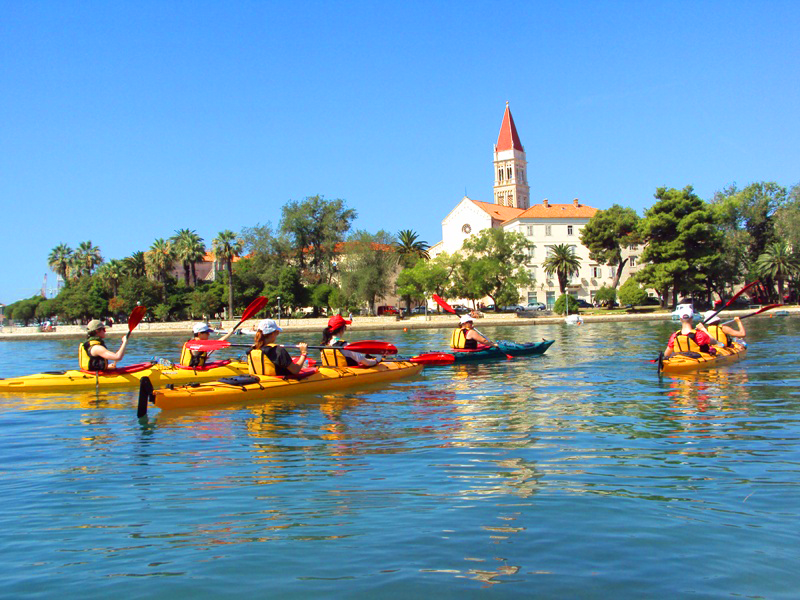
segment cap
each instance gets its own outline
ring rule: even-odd
[[[351,324],[353,320],[347,320],[343,318],[340,314],[338,314],[331,317],[328,322],[328,328],[332,331],[338,329],[343,326]]]
[[[206,323],[201,322],[201,323],[195,323],[193,327],[193,331],[194,335],[206,332],[213,333],[215,330]]]
[[[690,309],[683,309],[680,314],[680,318],[681,320],[692,319],[694,315],[693,311]]]
[[[97,319],[92,319],[87,325],[87,332],[91,332],[96,331],[99,329],[105,329],[105,324],[101,321]]]
[[[265,334],[269,334],[275,332],[283,331],[273,319],[265,319],[260,321],[258,325],[258,330]]]
[[[468,314],[464,314],[460,319],[460,324],[464,324],[468,322],[473,322],[473,318],[472,316]]]
[[[720,317],[716,314],[714,310],[710,310],[705,312],[703,316],[703,321],[704,319],[705,324],[712,324],[720,321]]]

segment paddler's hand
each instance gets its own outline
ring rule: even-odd
[[[300,351],[300,358],[301,358],[303,362],[307,357],[307,350],[308,344],[303,342],[301,342],[297,344],[297,346]]]

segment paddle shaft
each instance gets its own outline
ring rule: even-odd
[[[747,285],[738,292],[727,302],[708,317],[703,319],[702,323],[705,325],[707,321],[716,316],[720,312],[732,304],[739,296],[752,287],[758,284],[760,281],[756,280]]]
[[[750,313],[738,318],[741,320],[754,316],[772,309],[777,308],[783,306],[783,304],[775,304],[769,305],[764,307],[757,311]],[[720,325],[727,325],[736,321],[736,319],[732,319],[725,322]]]

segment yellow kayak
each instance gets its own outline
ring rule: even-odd
[[[98,372],[81,370],[71,370],[47,372],[12,378],[0,379],[0,392],[38,392],[61,391],[102,388],[138,387],[142,378],[147,377],[154,386],[179,385],[195,382],[212,381],[221,378],[248,373],[247,363],[222,360],[207,363],[205,367],[195,369],[176,365],[170,366],[152,363],[142,363],[125,367]]]
[[[404,361],[392,362],[384,362],[370,368],[348,367],[323,367],[306,370],[301,379],[291,379],[275,376],[262,376],[244,375],[204,384],[182,386],[172,389],[154,389],[155,383],[143,380],[140,389],[138,416],[145,416],[149,403],[164,410],[198,407],[209,405],[267,400],[273,398],[304,394],[313,394],[333,392],[356,386],[387,382],[418,374],[423,369],[422,365]]]
[[[685,352],[674,354],[669,357],[659,361],[659,373],[681,373],[694,370],[714,368],[738,362],[747,357],[747,347],[734,341],[733,347],[716,348],[716,354],[711,354],[699,352]]]

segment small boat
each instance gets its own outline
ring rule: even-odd
[[[571,315],[567,315],[565,319],[565,323],[569,325],[579,325],[583,323],[582,317],[578,314],[573,314]]]
[[[299,379],[271,376],[241,375],[222,379],[209,383],[192,384],[171,389],[154,389],[154,384],[148,379],[143,379],[140,385],[138,416],[144,416],[151,404],[163,410],[200,407],[210,405],[247,402],[258,402],[274,398],[305,394],[323,394],[363,385],[383,383],[419,374],[423,365],[405,361],[385,361],[373,367],[321,367],[317,369],[303,369]]]
[[[700,352],[681,352],[674,354],[667,358],[660,355],[658,361],[659,373],[682,373],[696,370],[713,368],[728,365],[745,359],[747,355],[747,346],[734,341],[733,347],[727,348],[715,347],[716,354]]]
[[[487,347],[476,349],[454,349],[447,352],[431,352],[418,355],[409,359],[412,362],[433,366],[467,362],[479,362],[519,356],[540,355],[545,353],[555,340],[544,340],[540,342],[520,343],[502,341],[498,343],[498,347]]]
[[[0,379],[0,393],[39,392],[104,388],[138,387],[141,379],[147,376],[153,385],[160,387],[168,385],[178,385],[194,382],[203,382],[241,374],[248,372],[247,363],[228,360],[208,362],[204,367],[195,368],[176,365],[164,365],[151,362],[141,363],[115,369],[108,369],[104,371],[73,370],[53,371],[12,378]]]

